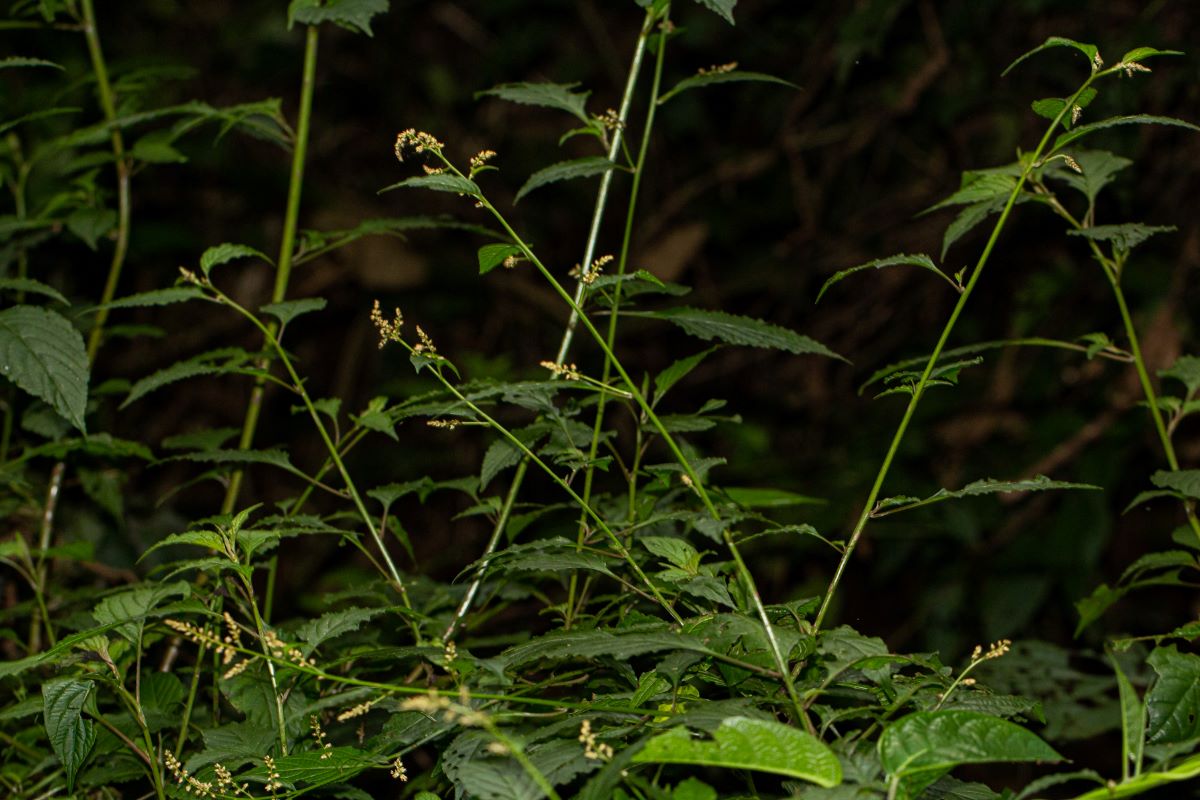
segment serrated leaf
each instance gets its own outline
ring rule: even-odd
[[[279,320],[281,326],[285,326],[293,319],[304,314],[324,309],[328,302],[323,298],[304,298],[268,304],[259,308],[260,312],[273,316]]]
[[[184,361],[177,362],[169,366],[135,382],[120,407],[124,408],[141,398],[157,390],[182,380],[209,375],[242,374],[243,367],[252,360],[252,355],[240,348],[222,348],[200,354]]]
[[[103,598],[97,604],[91,615],[99,625],[117,625],[115,631],[133,644],[138,644],[148,614],[156,607],[169,598],[178,597],[187,598],[190,593],[190,586],[186,581],[134,587]]]
[[[1161,50],[1151,47],[1142,46],[1131,50],[1122,56],[1120,63],[1136,63],[1151,57],[1164,56],[1180,56],[1185,55],[1182,51],[1168,50]]]
[[[560,537],[511,546],[482,561],[484,566],[499,573],[542,572],[566,574],[574,570],[583,570],[613,575],[604,557],[596,553],[579,551],[575,543]],[[477,565],[472,565],[467,569],[472,569]]]
[[[655,388],[654,395],[654,404],[657,405],[665,394],[676,384],[694,370],[706,357],[718,348],[713,347],[690,356],[677,360],[655,376],[654,383]]]
[[[200,463],[233,464],[260,464],[274,466],[292,474],[307,480],[308,476],[293,465],[287,452],[280,450],[207,450],[167,457],[161,461],[186,461]]]
[[[362,624],[383,613],[388,609],[381,608],[359,608],[355,607],[338,611],[330,612],[309,621],[296,630],[296,635],[314,648],[328,640],[358,629]]]
[[[958,490],[939,489],[936,493],[924,499],[906,503],[890,509],[889,513],[913,508],[952,499],[1001,493],[1059,490],[1082,490],[1103,491],[1102,487],[1096,485],[1052,480],[1043,474],[1031,478],[1006,481],[988,478],[975,481]]]
[[[559,109],[571,114],[586,124],[589,120],[585,108],[585,104],[590,92],[586,91],[575,91],[578,83],[564,84],[523,82],[503,84],[477,93],[475,97],[494,96],[514,103]]]
[[[44,705],[43,720],[51,746],[66,772],[68,791],[73,791],[76,774],[87,758],[95,742],[96,736],[94,723],[83,719],[81,713],[85,703],[93,687],[92,681],[72,678],[44,683],[42,687]]]
[[[1200,357],[1189,355],[1185,355],[1178,358],[1172,366],[1157,373],[1161,378],[1172,378],[1181,382],[1186,386],[1188,397],[1200,391]]]
[[[1049,177],[1065,182],[1086,196],[1090,205],[1094,203],[1100,191],[1115,179],[1116,174],[1132,164],[1130,160],[1104,150],[1075,150],[1072,155],[1082,170],[1081,174],[1067,168],[1048,173]]]
[[[516,194],[513,202],[518,202],[529,193],[538,188],[561,181],[596,176],[610,171],[617,166],[606,157],[593,156],[555,163],[532,174]]]
[[[523,252],[518,246],[505,243],[493,243],[481,247],[478,252],[479,275],[484,275],[503,263],[509,256],[520,256]]]
[[[478,185],[466,178],[451,174],[439,173],[412,177],[390,185],[380,189],[378,194],[400,188],[410,188],[425,189],[433,191],[450,192],[462,195],[478,196],[480,192]]]
[[[180,286],[148,291],[124,297],[103,305],[95,307],[89,310],[136,308],[168,305],[198,299],[206,299],[206,295],[200,288],[193,286]]]
[[[67,216],[65,222],[67,229],[81,240],[93,251],[97,249],[98,240],[114,229],[117,223],[117,213],[111,209],[84,207],[77,209]]]
[[[388,0],[292,0],[288,10],[288,22],[289,30],[295,22],[310,25],[315,25],[325,22],[332,22],[342,27],[372,36],[371,18],[388,10]]]
[[[79,113],[82,109],[75,107],[51,107],[37,110],[14,118],[10,118],[0,124],[0,135],[8,131],[28,122],[56,116]],[[35,225],[39,227],[46,223],[36,222]]]
[[[1155,234],[1173,232],[1178,229],[1174,226],[1151,226],[1135,223],[1126,223],[1114,225],[1099,225],[1077,230],[1069,230],[1068,234],[1093,240],[1111,242],[1115,250],[1119,252],[1128,252]]]
[[[709,739],[699,739],[686,728],[679,726],[650,738],[633,757],[634,763],[665,763],[761,771],[804,780],[825,787],[837,786],[842,780],[841,765],[834,753],[818,739],[805,731],[778,722],[744,717],[731,717],[724,720]]]
[[[556,661],[572,659],[592,659],[607,656],[622,660],[647,653],[668,650],[684,650],[708,654],[713,652],[696,637],[671,632],[663,628],[654,630],[622,631],[599,630],[554,632],[510,648],[492,659],[502,668],[507,670],[544,659]]]
[[[775,508],[814,504],[825,504],[825,500],[785,490],[773,488],[743,487],[722,487],[722,491],[735,503],[744,508]]]
[[[838,271],[823,283],[814,302],[819,303],[822,297],[828,289],[845,278],[855,273],[868,269],[880,269],[892,266],[916,266],[933,272],[943,279],[952,282],[933,262],[931,258],[924,254],[909,255],[901,254],[893,256],[875,260],[853,267]]]
[[[1098,131],[1118,126],[1134,124],[1152,124],[1181,127],[1194,131],[1200,131],[1200,126],[1176,118],[1152,115],[1135,115],[1119,116],[1080,126],[1066,133],[1062,134],[1055,140],[1049,154],[1053,154],[1068,145]]]
[[[883,767],[890,775],[903,776],[942,771],[964,764],[1035,761],[1054,762],[1062,760],[1061,756],[1038,736],[1013,722],[971,711],[948,710],[912,713],[886,728],[879,741],[878,750]]]
[[[722,83],[741,82],[761,82],[781,85],[800,90],[799,86],[787,80],[765,73],[733,69],[726,71],[715,70],[696,74],[682,80],[669,90],[661,95],[657,101],[660,105],[684,91]]]
[[[273,263],[270,258],[258,250],[247,245],[232,243],[225,243],[206,249],[200,259],[200,268],[207,278],[213,268],[237,259],[246,258],[258,258],[268,263]]]
[[[1030,57],[1045,50],[1058,47],[1068,47],[1073,48],[1085,55],[1093,69],[1098,68],[1100,63],[1097,59],[1099,55],[1097,47],[1091,44],[1079,42],[1065,37],[1050,36],[1040,45],[1022,54],[1009,65],[1001,74],[1006,75],[1018,65]]]
[[[815,340],[785,328],[758,319],[721,312],[682,307],[650,312],[626,312],[626,315],[665,320],[676,325],[689,334],[705,340],[717,340],[737,345],[783,350],[795,354],[816,354],[846,360]]]
[[[546,795],[525,769],[511,756],[494,754],[487,749],[493,738],[481,731],[468,731],[458,736],[445,750],[440,763],[446,774],[463,795],[480,800],[539,800]],[[577,742],[565,739],[553,739],[549,741],[524,746],[524,754],[535,769],[553,785],[564,783],[579,775],[596,769],[600,763],[585,758],[582,746]]]
[[[1071,800],[1111,800],[1142,795],[1157,787],[1179,782],[1191,780],[1200,776],[1200,756],[1193,756],[1173,767],[1162,771],[1147,772],[1120,783],[1107,785],[1077,796]]]
[[[55,62],[39,58],[20,56],[11,56],[0,59],[0,69],[21,68],[52,68],[60,70],[66,70],[63,66]]]
[[[734,25],[733,10],[737,3],[737,0],[696,0],[696,2],[717,14],[727,21],[729,24]]]
[[[25,392],[44,401],[81,432],[86,432],[84,420],[88,397],[89,363],[82,335],[69,321],[58,313],[34,306],[20,305],[0,311],[0,374]]]
[[[1146,737],[1150,744],[1166,744],[1183,742],[1200,736],[1200,656],[1188,653],[1180,653],[1174,645],[1155,648],[1146,660],[1159,676],[1146,695],[1147,722]]]
[[[1151,478],[1151,483],[1160,488],[1173,490],[1191,498],[1200,499],[1200,469],[1165,471],[1161,470],[1154,473]]]
[[[1073,123],[1071,113],[1063,113],[1070,98],[1047,98],[1034,101],[1031,105],[1032,110],[1038,115],[1052,121],[1059,118],[1061,113],[1061,123],[1065,128],[1070,129]],[[1086,108],[1097,96],[1097,91],[1093,88],[1089,87],[1079,94],[1075,101],[1074,105],[1080,109]]]
[[[35,294],[50,298],[65,305],[71,305],[69,301],[55,288],[39,281],[28,278],[0,278],[0,291],[21,292]]]

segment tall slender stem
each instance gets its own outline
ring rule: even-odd
[[[299,110],[282,235],[278,254],[272,298],[273,303],[281,302],[286,298],[293,259],[311,122],[319,38],[317,25],[307,27]],[[238,446],[241,451],[252,447],[265,393],[265,379],[258,379],[255,384],[248,402]],[[222,505],[222,513],[230,513],[236,504],[244,473],[237,469],[231,476]],[[271,322],[270,329],[273,337],[280,330],[277,322]]]
[[[131,223],[130,167],[121,130],[115,123],[117,116],[115,100],[100,42],[92,0],[81,0],[83,27],[101,106],[106,120],[111,127],[110,139],[117,179],[118,213],[115,242],[108,273],[93,327],[89,335],[87,350],[89,362],[93,362],[103,340],[103,331],[109,312],[108,305],[113,299],[127,255]]]
[[[964,289],[961,293],[913,391],[903,416],[895,432],[832,578],[824,596],[813,627],[819,630],[829,610],[831,603],[848,564],[863,534],[896,454],[928,384],[931,375],[948,341],[980,278],[1016,202],[1032,171],[1039,166],[1039,159],[1068,109],[1074,108],[1076,99],[1096,78],[1098,74],[1093,74],[1077,90],[1050,124],[1034,152],[1026,157],[1022,171],[1007,200]]]

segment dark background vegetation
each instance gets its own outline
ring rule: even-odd
[[[751,83],[682,94],[662,109],[642,202],[632,264],[694,287],[688,304],[753,315],[812,335],[854,363],[731,348],[708,360],[674,401],[683,410],[720,396],[745,420],[695,441],[730,461],[712,474],[719,484],[776,486],[829,500],[793,513],[838,539],[852,521],[901,412],[901,400],[855,393],[876,367],[930,350],[955,298],[947,286],[911,269],[858,275],[813,304],[819,286],[835,270],[898,252],[939,252],[947,214],[916,215],[956,188],[960,171],[1011,162],[1018,147],[1031,148],[1045,123],[1028,111],[1029,100],[1070,91],[1087,67],[1074,51],[1055,51],[1001,78],[1004,65],[1051,34],[1095,42],[1110,63],[1136,44],[1196,52],[1200,7],[1189,0],[1132,1],[1012,0],[742,0],[734,29],[690,2],[677,2],[676,21],[685,30],[669,51],[666,85],[711,65],[730,61],[798,83],[800,91]],[[925,494],[983,477],[1012,478],[1039,473],[1103,484],[1107,492],[953,503],[872,527],[843,588],[840,617],[898,649],[946,648],[945,658],[1002,635],[1070,642],[1076,601],[1147,549],[1163,549],[1173,520],[1171,507],[1118,514],[1161,460],[1130,368],[1055,351],[994,351],[953,390],[934,390],[923,405],[884,494]],[[502,208],[531,171],[561,158],[595,154],[581,138],[556,146],[569,117],[474,95],[507,80],[578,81],[591,90],[590,111],[615,106],[642,13],[629,0],[393,0],[391,13],[375,19],[373,40],[328,29],[322,36],[311,150],[301,221],[308,228],[350,227],[362,218],[450,212],[473,219],[457,198],[376,190],[411,173],[391,155],[396,131],[412,126],[435,133],[458,160],[486,147],[500,154],[484,188]],[[327,295],[332,306],[289,335],[316,395],[341,396],[351,411],[373,396],[429,389],[395,353],[380,356],[366,315],[375,297],[429,330],[469,377],[543,374],[536,363],[553,356],[565,317],[561,304],[527,271],[476,276],[477,236],[433,231],[404,240],[375,238],[297,269],[291,296]],[[163,287],[207,246],[232,240],[275,252],[286,191],[288,156],[267,144],[233,134],[216,145],[199,135],[183,143],[191,163],[154,169],[135,178],[133,243],[122,294]],[[116,72],[141,64],[177,63],[188,70],[157,90],[161,100],[198,98],[219,106],[278,95],[293,116],[303,44],[300,30],[286,30],[282,2],[101,2],[102,37]],[[1194,203],[1200,147],[1191,133],[1131,126],[1096,143],[1136,159],[1100,207],[1100,221],[1178,225],[1180,231],[1140,248],[1126,279],[1151,362],[1159,368],[1196,346],[1200,225]],[[1120,321],[1100,270],[1048,214],[1022,207],[1008,229],[953,344],[1028,334],[1068,339],[1098,330],[1117,336]],[[73,529],[101,544],[98,560],[130,567],[144,546],[184,520],[216,512],[221,488],[212,482],[188,486],[161,504],[194,470],[156,466],[129,476],[126,519],[117,527],[77,504]],[[129,316],[167,328],[162,341],[111,342],[101,354],[94,385],[109,376],[136,379],[183,356],[228,343],[259,344],[239,318],[210,308]],[[155,445],[165,436],[207,427],[240,425],[247,384],[193,380],[120,411],[108,429]],[[409,423],[399,430],[406,447],[375,446],[355,458],[365,483],[472,474],[490,440],[472,430],[445,433]],[[542,188],[513,209],[524,233],[563,274],[581,257],[596,182],[582,181]],[[466,504],[448,493],[402,511],[424,572],[446,579],[477,557],[488,528],[478,517],[453,518]],[[1200,119],[1200,53],[1152,62],[1155,73],[1110,87],[1088,118],[1138,111]],[[827,550],[779,538],[751,553],[764,593],[776,601],[820,592],[835,563]],[[300,605],[349,567],[347,550],[288,552],[280,578],[280,603]],[[628,321],[619,346],[631,366],[652,371],[701,346],[656,322]],[[61,273],[45,279],[82,297],[98,295],[108,256],[64,243],[40,256]],[[1194,597],[1150,594],[1106,620],[1112,630],[1167,629],[1196,613]],[[297,463],[314,465],[320,454],[306,420],[273,395],[257,441],[291,446]],[[58,33],[6,33],[5,49],[43,53],[85,69],[82,39]],[[232,292],[245,302],[266,301],[272,276],[251,268],[227,272]],[[618,177],[600,254],[618,249],[626,182]],[[254,473],[246,497],[283,498],[296,490],[271,474]],[[977,231],[949,251],[947,272],[974,263],[984,236]],[[1178,437],[1184,464],[1200,463],[1200,431],[1194,421]],[[596,367],[595,350],[580,338],[572,359]]]

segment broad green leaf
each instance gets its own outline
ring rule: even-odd
[[[187,461],[199,463],[234,464],[261,464],[274,466],[306,480],[308,476],[293,465],[287,452],[282,450],[211,450],[194,452],[168,457],[161,461]]]
[[[0,291],[19,293],[21,292],[35,294],[48,297],[65,305],[71,305],[69,301],[55,288],[36,280],[28,278],[0,278]]]
[[[1073,113],[1063,113],[1070,98],[1047,98],[1034,101],[1031,105],[1033,112],[1046,119],[1053,120],[1058,119],[1061,113],[1061,123],[1068,131],[1073,125]],[[1082,109],[1087,107],[1097,95],[1097,91],[1090,87],[1079,94],[1074,103],[1076,108]]]
[[[296,635],[305,641],[311,647],[316,647],[326,641],[358,629],[363,624],[388,610],[384,608],[351,608],[327,613],[309,621],[296,630]]]
[[[1123,125],[1138,124],[1153,124],[1182,127],[1194,131],[1200,131],[1200,126],[1175,118],[1140,114],[1114,117],[1077,127],[1071,131],[1060,135],[1055,141],[1048,154],[1051,155],[1072,143],[1100,130]]]
[[[719,340],[730,344],[782,350],[794,354],[812,354],[823,355],[845,361],[845,359],[814,340],[790,330],[758,319],[721,312],[684,307],[650,312],[626,312],[626,315],[664,320],[673,323],[689,334],[705,340]]]
[[[905,776],[944,771],[963,764],[1036,761],[1053,762],[1062,760],[1061,756],[1038,736],[1013,722],[971,711],[948,710],[913,713],[888,726],[879,740],[878,750],[883,767],[892,775]]]
[[[1162,771],[1144,773],[1123,782],[1108,785],[1077,796],[1071,800],[1114,800],[1146,794],[1152,789],[1169,784],[1187,781],[1200,777],[1200,756],[1194,756],[1173,767]]]
[[[347,29],[372,36],[371,18],[388,10],[388,0],[292,0],[288,10],[288,25],[290,29],[297,22],[309,25],[315,25],[325,22],[332,22]]]
[[[592,156],[556,163],[535,172],[517,192],[513,202],[518,202],[530,192],[540,187],[561,181],[596,176],[610,171],[617,166],[606,157]]]
[[[135,308],[168,305],[198,299],[206,299],[206,294],[197,286],[179,286],[144,292],[127,296],[103,305],[95,307],[89,310],[95,311],[102,308],[113,309]]]
[[[927,214],[947,207],[959,205],[971,205],[999,200],[1006,200],[1016,185],[1020,174],[1011,166],[993,169],[965,171],[961,177],[960,188],[948,197],[925,210],[921,214]]]
[[[224,243],[206,249],[200,259],[200,267],[203,273],[207,278],[215,266],[221,265],[237,259],[246,258],[258,258],[269,263],[273,263],[270,258],[258,250],[243,244]]]
[[[1174,226],[1151,226],[1135,223],[1127,223],[1115,225],[1100,225],[1078,230],[1069,230],[1068,234],[1093,240],[1111,242],[1114,249],[1121,254],[1128,252],[1155,234],[1173,232],[1178,229]]]
[[[1200,736],[1200,656],[1179,652],[1175,645],[1154,648],[1146,661],[1159,676],[1145,697],[1147,715],[1146,738],[1150,744],[1169,744],[1187,741]]]
[[[1131,50],[1125,53],[1121,58],[1120,63],[1136,63],[1151,57],[1164,56],[1180,56],[1185,55],[1182,51],[1168,50],[1159,50],[1155,48],[1142,46]]]
[[[852,274],[868,269],[880,269],[892,266],[899,266],[904,265],[920,267],[933,272],[941,278],[954,284],[953,280],[947,277],[933,262],[929,256],[923,254],[911,255],[902,254],[886,258],[878,259],[853,267],[839,271],[826,280],[819,290],[815,303],[819,303],[822,297],[830,287]]]
[[[147,548],[139,558],[140,560],[161,547],[179,545],[190,545],[223,552],[225,545],[225,539],[219,532],[210,530],[195,530],[174,534],[170,534]]]
[[[669,631],[664,627],[652,630],[612,631],[600,630],[553,632],[508,649],[493,659],[498,665],[507,670],[544,659],[555,661],[607,657],[626,659],[647,653],[668,650],[684,650],[709,654],[713,652],[698,638]]]
[[[480,481],[479,487],[481,491],[502,471],[518,464],[523,456],[521,449],[507,439],[496,439],[486,450],[481,464]]]
[[[694,570],[699,565],[700,555],[694,547],[683,539],[658,536],[638,536],[637,541],[650,552],[678,568]]]
[[[121,405],[122,409],[152,392],[179,381],[199,376],[233,374],[245,374],[249,368],[245,366],[253,361],[253,355],[240,348],[222,348],[200,354],[184,361],[180,361],[139,380],[131,387],[128,395]]]
[[[799,86],[791,82],[775,76],[763,73],[733,69],[726,70],[714,69],[709,71],[699,73],[682,80],[669,90],[661,95],[657,101],[660,105],[682,92],[716,84],[736,82],[761,82],[782,85],[799,90]]]
[[[1151,482],[1159,488],[1173,490],[1193,499],[1200,499],[1200,469],[1165,471],[1161,470],[1154,473],[1151,478]]]
[[[317,297],[297,299],[268,304],[259,308],[260,312],[273,316],[279,320],[281,326],[285,326],[292,320],[301,315],[316,311],[320,311],[326,307],[326,299]]]
[[[439,173],[412,177],[380,189],[378,194],[400,188],[414,188],[435,191],[456,193],[462,195],[478,196],[480,192],[478,185],[466,178],[451,174]]]
[[[528,83],[502,84],[476,94],[477,98],[484,96],[494,96],[514,103],[559,109],[573,115],[583,122],[590,122],[584,106],[591,92],[574,90],[580,84]]]
[[[1172,378],[1181,382],[1185,385],[1189,396],[1200,392],[1200,357],[1189,355],[1185,355],[1178,358],[1172,366],[1167,369],[1158,371],[1158,375],[1163,378]]]
[[[66,772],[68,790],[73,791],[76,774],[87,758],[95,742],[96,734],[93,721],[83,719],[81,713],[93,685],[92,681],[75,678],[69,678],[45,683],[42,687],[44,705],[43,720],[51,746]]]
[[[349,229],[323,230],[304,229],[300,234],[301,243],[298,247],[293,261],[294,265],[302,264],[368,236],[387,236],[402,238],[407,231],[418,230],[445,229],[468,231],[492,238],[503,238],[501,234],[483,226],[458,220],[448,215],[433,216],[427,215],[367,219]]]
[[[634,763],[665,763],[761,771],[804,780],[825,787],[837,786],[842,780],[841,765],[834,753],[819,740],[805,731],[778,722],[744,717],[731,717],[724,720],[709,739],[700,739],[682,725],[650,738],[634,756]]]
[[[146,619],[150,612],[164,601],[174,597],[186,598],[190,593],[190,585],[184,581],[178,582],[139,586],[110,595],[99,601],[91,614],[99,625],[117,625],[115,631],[135,645],[139,642]]]
[[[545,794],[525,769],[511,756],[494,754],[487,749],[493,738],[483,731],[467,731],[454,739],[442,754],[441,766],[458,791],[465,796],[482,800],[540,800]],[[553,785],[561,784],[597,768],[600,762],[585,758],[582,745],[572,739],[555,739],[524,746],[524,753],[535,769]]]
[[[733,10],[739,0],[696,0],[696,2],[717,14],[727,21],[731,25],[735,24],[733,14]]]
[[[1052,480],[1044,475],[1038,475],[1033,478],[1005,481],[988,478],[975,481],[958,490],[939,489],[936,493],[924,499],[901,504],[891,503],[887,500],[881,501],[881,506],[887,506],[887,513],[893,513],[952,499],[1002,493],[1059,490],[1084,490],[1103,491],[1102,487],[1096,485]]]
[[[1124,588],[1111,588],[1105,582],[1094,588],[1090,595],[1075,602],[1076,610],[1080,618],[1073,635],[1077,637],[1094,622],[1103,616],[1106,611],[1126,594],[1128,590]]]
[[[1107,151],[1099,150],[1075,150],[1072,155],[1083,172],[1079,173],[1069,169],[1059,169],[1047,173],[1048,177],[1065,182],[1086,196],[1090,205],[1094,203],[1100,191],[1114,180],[1117,173],[1131,165],[1132,161]]]
[[[34,306],[21,305],[0,310],[0,374],[24,391],[44,401],[81,432],[86,432],[84,418],[88,397],[89,363],[82,335],[70,322],[58,313]]]
[[[4,58],[0,59],[0,69],[21,68],[52,68],[60,70],[66,70],[63,66],[55,62],[39,58],[19,56],[9,56]]]
[[[1050,36],[1040,45],[1022,54],[1007,67],[1001,74],[1006,75],[1018,65],[1030,57],[1045,50],[1058,47],[1068,47],[1076,49],[1087,57],[1094,72],[1103,66],[1103,62],[1095,45],[1080,42],[1067,38],[1055,36]]]
[[[1148,553],[1141,556],[1128,566],[1123,572],[1119,580],[1120,584],[1125,584],[1140,577],[1146,572],[1154,570],[1178,568],[1182,567],[1195,569],[1200,566],[1195,555],[1189,551],[1179,550],[1169,550]]]
[[[479,275],[484,275],[503,263],[507,258],[521,256],[523,251],[518,246],[505,243],[495,243],[482,246],[478,252]]]
[[[987,219],[991,215],[1000,212],[1007,200],[1006,196],[972,204],[963,209],[949,225],[944,233],[940,258],[944,261],[950,247],[957,241]]]
[[[81,240],[93,251],[97,249],[98,240],[114,229],[117,223],[117,213],[111,209],[84,207],[77,209],[67,216],[65,222],[67,229]]]
[[[983,357],[938,363],[931,371],[925,383],[925,387],[948,386],[957,386],[961,370],[983,363]],[[924,372],[915,370],[911,371],[902,370],[890,374],[883,380],[887,384],[895,384],[875,395],[875,399],[894,394],[914,394]]]
[[[546,572],[563,575],[575,570],[592,571],[612,576],[613,574],[603,556],[593,552],[579,552],[575,543],[560,537],[511,546],[487,559],[480,559],[489,570],[501,574],[515,573]]]

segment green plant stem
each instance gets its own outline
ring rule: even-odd
[[[180,756],[186,743],[190,719],[194,706],[195,699],[198,693],[199,682],[202,675],[201,665],[206,654],[207,644],[202,641],[199,646],[191,680],[186,698],[180,725],[179,734],[173,753],[176,757]]]
[[[275,719],[281,756],[286,756],[288,751],[287,746],[286,725],[284,717],[283,704],[279,689],[274,662],[268,660],[267,665],[275,711]],[[259,611],[251,580],[243,575],[242,579],[243,589],[246,594],[247,603],[252,612],[256,630],[261,648],[264,655],[269,655],[270,649],[267,643],[265,623]]]
[[[1088,239],[1088,244],[1093,256],[1102,268],[1111,288],[1121,316],[1125,334],[1129,341],[1132,360],[1164,455],[1171,470],[1179,471],[1180,464],[1169,430],[1162,416],[1157,392],[1150,377],[1142,351],[1139,337],[1120,282],[1121,266],[1106,256],[1095,240]],[[1051,200],[1050,207],[1076,230],[1083,231],[1087,226],[1078,220],[1056,200]],[[1185,499],[1183,506],[1190,527],[1200,542],[1200,520],[1197,516],[1194,503]]]
[[[1032,171],[1039,165],[1038,161],[1067,111],[1074,107],[1076,99],[1087,89],[1098,75],[1093,73],[1071,97],[1046,130],[1034,152],[1028,156],[1017,182],[1012,190],[963,290],[960,294],[918,381],[888,448],[825,594],[814,623],[815,631],[821,628],[850,559],[855,551],[868,522],[896,454],[928,384],[931,375],[962,313],[970,299],[1015,204]]]
[[[311,122],[319,37],[318,26],[313,25],[306,28],[305,50],[300,97],[300,103],[284,219],[271,302],[280,303],[286,298],[293,259]],[[249,450],[252,446],[265,395],[265,380],[260,378],[256,382],[248,402],[238,446],[238,450]],[[239,469],[232,473],[222,504],[222,513],[231,513],[235,506],[245,472]],[[272,338],[279,333],[279,324],[273,320],[269,325]]]
[[[413,610],[404,582],[389,553],[371,514],[367,510],[360,494],[324,424],[288,354],[267,324],[209,283],[204,286],[213,292],[218,301],[232,308],[245,317],[262,332],[268,346],[273,349],[288,374],[332,460],[360,517],[368,529],[385,562],[388,574],[406,609]],[[419,645],[422,641],[419,629],[411,618],[406,618]]]
[[[654,11],[648,11],[635,47],[618,111],[619,124],[613,132],[608,153],[609,160],[614,161],[619,152],[627,119],[635,90],[649,35],[657,18]],[[586,288],[583,278],[583,271],[590,270],[598,241],[600,228],[608,206],[608,196],[613,174],[611,169],[602,175],[594,206],[589,232],[581,262],[581,275],[576,287],[576,304],[581,301]],[[509,490],[481,558],[485,559],[495,552],[521,488],[527,469],[527,465],[523,459],[515,473]],[[448,641],[466,617],[482,584],[483,568],[476,573],[442,638]],[[578,314],[572,309],[556,354],[555,363],[562,363],[570,349],[578,322]],[[572,588],[576,578],[572,575]]]
[[[618,259],[617,276],[626,275],[629,254],[639,195],[660,93],[667,37],[660,34],[646,116],[639,150],[633,173],[620,253]],[[583,499],[590,504],[595,474],[595,462],[598,452],[607,402],[607,395],[601,394],[598,398],[584,481]],[[620,282],[613,285],[613,302],[605,341],[610,351],[615,351],[621,289]],[[565,627],[569,628],[574,615],[578,573],[572,572],[569,582],[565,614]],[[606,356],[600,381],[606,384],[611,376],[613,362]],[[577,540],[577,550],[583,547],[585,529],[581,519]],[[581,279],[575,297],[576,305],[582,302],[585,285]],[[643,48],[651,22],[649,18],[639,43]],[[636,469],[629,477],[631,494],[637,481]],[[572,330],[578,317],[573,308],[568,327]],[[560,352],[556,362],[561,363],[565,358],[565,352]],[[664,22],[668,19],[669,7],[662,17]],[[633,523],[632,504],[629,522]],[[591,265],[591,260],[585,260],[584,264]]]
[[[103,339],[103,330],[109,313],[108,304],[113,300],[127,254],[131,223],[130,179],[131,166],[127,157],[121,129],[115,123],[117,116],[115,100],[100,42],[92,0],[80,0],[84,32],[102,109],[111,130],[110,136],[117,179],[118,213],[114,250],[93,327],[89,335],[87,353],[89,362],[93,363]]]

